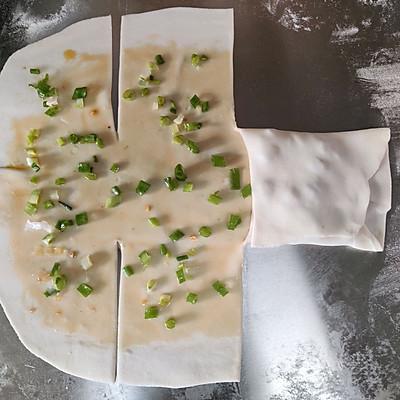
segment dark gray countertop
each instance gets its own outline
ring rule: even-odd
[[[241,384],[221,384],[174,390],[93,383],[62,373],[29,353],[18,340],[4,315],[0,312],[0,400],[38,399],[42,400],[93,399],[126,400],[131,399],[174,400],[264,400],[356,400],[369,399],[392,400],[400,399],[400,264],[399,152],[400,112],[400,4],[397,0],[335,0],[318,2],[311,0],[238,0],[234,1],[92,0],[0,0],[0,68],[12,52],[26,44],[48,35],[76,21],[93,16],[112,14],[117,28],[120,15],[172,6],[235,7],[235,106],[238,125],[242,127],[271,127],[294,130],[331,131],[387,126],[393,130],[390,151],[393,180],[393,207],[388,218],[386,248],[383,253],[366,253],[344,248],[327,248],[312,246],[285,247],[272,250],[250,250],[246,252],[244,273],[243,364]],[[284,342],[286,349],[293,345],[292,357],[277,363],[282,330],[286,326],[291,338],[304,338],[304,344],[299,347],[290,341]],[[271,325],[270,314],[282,307],[280,321]],[[330,347],[331,355],[322,354],[314,347],[315,343]],[[322,328],[311,328],[316,320],[323,322]],[[334,359],[338,365],[332,367],[326,359]],[[295,277],[299,287],[290,283]]]

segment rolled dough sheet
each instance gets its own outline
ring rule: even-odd
[[[251,174],[253,213],[248,241],[252,247],[272,247],[287,244],[310,244],[334,246],[344,245],[367,251],[383,251],[384,243],[386,215],[391,206],[391,179],[388,152],[389,128],[379,128],[347,132],[323,133],[307,133],[283,131],[272,129],[242,129],[241,133],[248,150]]]
[[[250,215],[250,198],[244,200],[238,191],[229,190],[228,169],[240,167],[244,184],[249,182],[246,151],[234,121],[232,81],[233,10],[217,10],[176,8],[122,17],[120,77],[120,93],[129,88],[136,87],[139,74],[146,74],[146,65],[159,53],[164,55],[166,62],[155,75],[161,79],[161,85],[156,88],[152,87],[150,96],[129,102],[121,100],[119,110],[119,135],[122,148],[128,147],[129,170],[133,175],[129,180],[145,179],[153,183],[150,191],[134,201],[135,206],[129,213],[133,229],[122,239],[122,264],[132,264],[138,272],[132,278],[121,277],[119,344],[117,382],[147,386],[184,387],[214,382],[238,381],[240,376],[241,310],[241,286],[242,245],[248,230]],[[203,122],[203,127],[197,132],[186,135],[199,143],[201,151],[198,155],[189,152],[185,147],[172,143],[170,130],[159,126],[159,115],[168,114],[168,109],[152,110],[155,95],[163,95],[176,101],[179,110],[190,119]],[[183,193],[182,188],[170,193],[161,182],[163,177],[173,174],[173,167],[180,162],[187,168],[188,180],[194,183],[193,193]],[[191,248],[198,248],[198,254],[187,263],[194,278],[178,286],[175,275],[176,255],[185,253]],[[147,304],[157,304],[159,296],[164,292],[173,294],[171,305],[161,311],[159,318],[144,321],[142,299]],[[210,111],[205,113],[189,111],[189,99],[194,93],[210,100]],[[151,249],[154,261],[144,272],[137,262],[137,255],[144,249]],[[222,299],[210,286],[217,278],[229,284],[230,293]],[[236,231],[226,230],[226,219],[230,213],[241,214],[242,223]],[[211,226],[214,232],[212,236],[191,241],[188,236],[196,233],[201,225]],[[197,70],[191,66],[190,58],[192,53],[206,54],[211,58]],[[210,162],[210,154],[223,153],[228,162],[227,168],[214,168]],[[174,256],[167,261],[159,256],[159,243],[167,243]],[[207,196],[219,189],[224,200],[218,207],[209,203]],[[177,227],[186,233],[186,237],[174,244],[167,237]],[[158,278],[159,283],[155,291],[147,294],[145,288],[147,279]],[[199,293],[199,302],[193,306],[185,301],[186,293],[191,291]],[[167,317],[176,317],[177,327],[170,331],[164,328],[163,323]],[[152,228],[145,219],[150,216],[160,216],[161,228]],[[145,212],[146,205],[151,205],[151,211]]]
[[[23,344],[33,353],[63,371],[89,379],[111,382],[115,379],[117,274],[116,267],[116,245],[107,237],[96,239],[93,232],[105,231],[95,200],[109,195],[109,186],[102,178],[89,185],[73,173],[76,163],[92,156],[92,152],[99,151],[93,145],[57,147],[56,139],[71,132],[85,133],[94,132],[100,135],[109,146],[115,139],[110,98],[112,67],[111,17],[101,17],[77,23],[54,35],[21,49],[9,58],[0,76],[0,133],[3,144],[0,151],[0,165],[25,164],[25,138],[30,128],[42,128],[42,134],[37,144],[42,166],[39,183],[36,187],[29,183],[30,172],[1,170],[0,181],[2,192],[0,199],[0,248],[1,264],[0,297],[2,305],[11,323]],[[92,223],[75,229],[74,234],[65,233],[54,245],[80,251],[77,259],[71,259],[65,255],[51,256],[38,255],[44,231],[24,231],[25,221],[29,218],[23,210],[30,191],[37,187],[44,190],[45,196],[49,196],[49,188],[55,191],[54,180],[58,176],[67,177],[67,185],[58,188],[61,197],[76,207],[69,215],[60,206],[45,212],[42,207],[37,215],[29,219],[41,221],[45,219],[52,223],[63,217],[73,218],[77,212],[88,211]],[[38,81],[47,72],[50,76],[50,83],[59,88],[59,99],[62,110],[55,118],[44,116],[41,100],[28,84]],[[61,296],[45,297],[42,293],[49,284],[47,274],[55,261],[60,261],[69,280],[68,287]],[[72,105],[71,97],[73,89],[79,86],[89,86],[86,108],[80,110]],[[78,283],[87,280],[98,290],[86,300],[76,290]],[[79,266],[79,258],[86,254],[93,254],[96,266],[86,273]],[[41,76],[28,73],[30,67],[40,67]]]

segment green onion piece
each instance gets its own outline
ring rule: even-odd
[[[53,276],[59,275],[61,266],[61,264],[57,262],[55,264],[54,262],[51,272],[49,274],[50,277],[55,277]]]
[[[39,177],[37,176],[33,176],[30,178],[30,182],[34,184],[38,184],[39,180]]]
[[[137,96],[137,94],[135,90],[133,89],[127,89],[123,92],[122,97],[125,100],[131,101],[134,100]]]
[[[92,159],[93,157],[93,162],[98,163],[98,159],[97,155],[93,155]]]
[[[119,186],[113,186],[111,189],[111,193],[115,196],[117,196],[121,195],[122,192]]]
[[[184,122],[183,125],[183,127],[186,132],[190,132],[193,131],[198,130],[202,127],[202,123],[200,122]]]
[[[54,288],[49,288],[51,289],[46,289],[43,293],[45,297],[49,297],[57,294],[60,292],[58,290]]]
[[[178,262],[184,261],[189,259],[189,256],[185,254],[183,255],[177,256],[176,259]]]
[[[30,73],[33,74],[37,75],[41,73],[39,72],[41,72],[39,68],[30,68]]]
[[[159,311],[157,306],[150,306],[145,308],[144,318],[147,319],[153,319],[158,317]]]
[[[56,275],[53,279],[53,284],[55,289],[59,291],[61,291],[66,287],[67,283],[67,279],[65,275]]]
[[[176,164],[174,172],[176,180],[180,181],[184,181],[187,179],[187,175],[186,175],[183,167],[182,164]]]
[[[242,221],[241,222],[241,217],[238,215],[231,214],[229,217],[227,224],[227,229],[230,230],[234,230],[236,229],[238,225],[240,225]]]
[[[40,166],[35,162],[34,161],[31,165],[32,170],[36,173],[40,171]]]
[[[80,162],[78,165],[78,172],[85,173],[92,172],[93,170],[93,168],[89,163],[85,162]]]
[[[151,72],[155,72],[159,70],[158,65],[154,62],[150,62],[148,63],[148,67],[150,71]]]
[[[190,292],[189,292],[186,297],[186,302],[193,304],[196,304],[198,300],[198,295],[196,293]]]
[[[240,171],[238,168],[232,168],[234,169],[230,169],[230,186],[231,190],[240,190],[241,186]]]
[[[169,330],[174,329],[176,326],[176,320],[173,318],[168,318],[164,323],[165,327]]]
[[[221,203],[222,199],[223,198],[219,195],[219,191],[217,191],[209,195],[208,200],[208,202],[213,203],[211,204],[217,205]]]
[[[223,297],[229,293],[229,291],[223,283],[217,280],[212,285],[212,286],[216,292],[220,294]]]
[[[79,88],[75,88],[72,96],[72,100],[83,99],[85,99],[87,96],[87,87],[77,87]]]
[[[178,267],[176,271],[176,276],[179,284],[181,284],[185,282],[186,280],[186,276],[184,268],[184,264],[182,263],[178,265]]]
[[[169,257],[171,256],[171,253],[170,252],[165,244],[161,244],[160,247],[160,254],[164,256]]]
[[[38,129],[31,129],[28,134],[27,137],[27,142],[28,146],[32,146],[36,140],[40,137],[40,130]]]
[[[41,191],[40,189],[36,189],[32,191],[28,200],[28,202],[37,206],[39,202],[40,198]]]
[[[169,235],[169,239],[170,237],[171,241],[175,241],[174,242],[179,240],[185,236],[183,232],[181,230],[177,229]]]
[[[55,96],[57,94],[57,90],[49,84],[49,76],[47,73],[44,78],[40,80],[35,84],[29,84],[29,86],[34,88],[37,92],[38,96],[43,99]]]
[[[52,243],[53,243],[56,237],[55,233],[50,233],[46,235],[42,238],[42,242],[48,246]]]
[[[87,297],[93,292],[93,288],[89,285],[85,283],[81,283],[77,288],[77,290],[82,296],[86,298]]]
[[[191,62],[193,67],[198,67],[204,62],[208,60],[208,56],[204,55],[205,54],[199,55],[195,53],[191,55]]]
[[[73,220],[69,219],[60,219],[62,220],[58,220],[55,226],[55,228],[62,232],[66,230],[69,226],[73,226],[74,224]]]
[[[97,134],[93,133],[91,133],[86,135],[80,136],[79,137],[79,143],[82,144],[92,144],[97,143],[98,138]]]
[[[187,140],[186,143],[186,147],[187,145],[188,150],[194,154],[198,154],[200,151],[198,144],[191,140]]]
[[[90,172],[88,173],[87,173],[83,176],[88,180],[97,180],[97,174],[93,173],[94,172]]]
[[[105,145],[103,139],[99,137],[96,138],[96,143],[97,147],[101,149],[105,147]]]
[[[252,192],[251,184],[248,184],[244,186],[241,190],[241,194],[243,198],[247,198],[247,197],[251,196]]]
[[[123,270],[126,276],[129,277],[133,275],[134,274],[134,270],[132,266],[131,265],[127,265],[123,267]]]
[[[201,104],[201,101],[199,97],[195,94],[190,98],[190,103],[193,108],[195,109],[197,107]]]
[[[29,157],[35,157],[33,158],[37,157],[36,158],[38,157],[38,153],[36,149],[37,148],[31,147],[29,147],[25,149],[26,152]]]
[[[157,282],[158,283],[156,279],[151,279],[147,281],[146,286],[147,291],[152,291],[157,286]]]
[[[68,211],[72,211],[73,207],[66,203],[62,201],[58,200],[59,205],[60,205],[65,209]]]
[[[75,215],[75,221],[78,226],[87,224],[89,221],[88,215],[87,212],[83,212]]]
[[[160,222],[158,218],[154,217],[150,217],[149,219],[148,217],[148,222],[154,227],[158,227],[160,226]]]
[[[105,208],[113,208],[121,204],[122,200],[122,196],[120,195],[114,195],[106,200],[105,204]]]
[[[161,65],[165,63],[165,61],[162,55],[161,54],[157,54],[155,57],[155,61],[157,65]]]
[[[48,107],[46,111],[45,112],[46,115],[50,117],[55,117],[53,116],[57,115],[60,110],[60,107],[58,105],[55,105]]]
[[[25,213],[31,216],[37,213],[38,209],[38,206],[34,204],[27,202],[24,209]]]
[[[172,142],[175,144],[183,145],[185,142],[185,137],[183,135],[177,134],[175,135],[173,135]]]
[[[61,147],[67,144],[68,142],[66,138],[64,137],[61,137],[57,138],[57,144]]]
[[[170,100],[170,107],[169,111],[173,114],[177,114],[177,108],[176,103],[172,100]]]
[[[166,177],[165,179],[164,177],[164,182],[167,187],[168,187],[170,191],[172,191],[176,190],[179,186],[179,182],[174,178],[170,177]]]
[[[183,192],[192,192],[194,186],[192,182],[185,182],[183,186]]]
[[[75,102],[75,106],[78,108],[84,108],[85,102],[84,104],[84,99],[82,98],[78,99],[76,99]]]
[[[211,236],[212,232],[211,228],[207,226],[201,226],[199,230],[199,234],[204,237],[208,237]]]
[[[143,97],[148,96],[150,93],[150,89],[146,87],[147,88],[141,88],[140,91],[140,95]]]
[[[166,307],[171,303],[172,299],[172,295],[168,294],[162,294],[160,297],[159,301],[159,305],[162,307]]]
[[[59,185],[64,185],[66,183],[66,179],[62,177],[57,178],[55,180],[55,184],[61,186]]]
[[[158,108],[162,108],[165,105],[166,99],[164,96],[157,96],[157,106]]]
[[[163,127],[168,126],[172,124],[172,121],[170,117],[168,116],[160,116],[160,126]]]
[[[69,141],[73,144],[77,144],[80,140],[80,136],[74,133],[71,133],[69,136]]]
[[[151,184],[141,179],[137,185],[136,190],[135,190],[137,194],[141,196],[145,194],[149,189],[151,186]]]
[[[145,267],[149,266],[151,261],[151,255],[148,250],[143,250],[138,256],[138,258],[142,265]]]
[[[115,173],[119,172],[120,168],[119,164],[115,163],[114,162],[110,168],[110,171],[114,173]]]
[[[218,154],[214,154],[212,155],[211,156],[211,162],[214,167],[224,167],[226,166],[226,162],[224,156]]]
[[[208,101],[205,101],[201,102],[201,110],[202,112],[206,112],[209,111],[209,103]]]
[[[55,205],[53,201],[51,200],[46,200],[44,203],[44,208],[46,209],[50,209],[55,207]]]

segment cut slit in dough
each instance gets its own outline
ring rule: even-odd
[[[377,128],[357,131],[329,133],[309,133],[281,131],[273,129],[242,129],[241,133],[248,150],[251,174],[253,210],[252,223],[247,241],[253,247],[272,247],[287,244],[311,244],[333,246],[344,245],[367,251],[382,251],[384,244],[386,214],[391,206],[391,181],[388,151],[388,144],[390,137],[390,130],[386,128]]]

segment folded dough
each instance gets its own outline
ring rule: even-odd
[[[271,129],[242,129],[241,133],[248,150],[253,194],[253,215],[248,240],[252,247],[270,247],[288,244],[299,244],[303,243],[333,246],[345,245],[368,251],[382,251],[384,244],[386,214],[391,206],[391,180],[388,153],[388,142],[390,138],[390,130],[386,128],[330,133],[309,133],[282,131]]]

